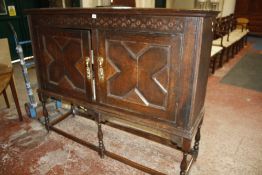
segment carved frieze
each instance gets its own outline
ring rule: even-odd
[[[84,26],[91,27],[92,21],[92,20],[90,17],[86,16],[80,16],[60,15],[54,15],[56,16],[50,15],[42,15],[40,16],[33,16],[32,20],[36,23],[40,25],[44,25],[44,26],[48,25],[53,26],[73,26],[77,27],[80,26]]]
[[[184,29],[184,25],[185,21],[184,17],[160,16],[148,16],[134,15],[130,16],[126,15],[114,15],[114,16],[103,14],[104,15],[97,14],[92,19],[92,14],[86,14],[84,15],[49,15],[33,16],[34,23],[41,25],[64,26],[68,26],[77,28],[81,26],[81,27],[96,28],[100,28],[117,29],[115,30],[123,29],[127,30],[154,31],[169,32],[182,33]]]
[[[92,26],[97,27],[101,27],[130,30],[148,30],[153,31],[172,32],[170,31],[179,33],[183,32],[184,26],[184,21],[182,17],[176,17],[156,16],[133,16],[122,16],[124,15],[119,16],[113,15],[115,16],[111,16],[101,15],[103,16],[98,16],[97,19],[93,20],[92,22]]]

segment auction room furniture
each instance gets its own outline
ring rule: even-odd
[[[214,74],[217,67],[220,67],[216,65],[218,64],[216,63],[218,63],[217,60],[219,60],[219,63],[223,58],[222,59],[223,55],[223,47],[217,46],[212,46],[211,51],[210,59],[210,63],[211,73]]]
[[[222,18],[217,18],[215,22],[213,46],[219,47],[223,48],[219,63],[219,67],[222,67],[224,62],[230,61],[229,60],[229,59],[234,57],[234,55],[238,53],[244,46],[247,42],[247,36],[249,32],[248,28],[247,30],[247,25],[246,20],[239,22],[235,19],[234,14],[230,14],[229,16],[221,17]]]
[[[200,129],[204,114],[204,102],[207,82],[212,40],[212,21],[218,12],[204,11],[179,11],[172,9],[129,9],[97,8],[95,9],[37,9],[28,10],[30,28],[34,53],[36,60],[39,85],[39,96],[43,106],[43,111],[45,118],[46,128],[51,129],[88,147],[99,152],[102,158],[105,155],[152,174],[164,174],[155,170],[148,168],[108,151],[103,142],[102,124],[106,124],[172,147],[181,150],[183,154],[181,165],[181,175],[187,174],[188,170],[198,154],[200,135]],[[80,108],[84,110],[83,116],[96,120],[98,127],[98,135],[99,145],[96,146],[60,130],[54,125],[66,117],[65,115],[57,120],[49,122],[48,112],[45,105],[48,97],[69,101],[73,105],[72,112],[74,113]],[[191,142],[195,137],[195,143],[191,147]]]
[[[23,120],[21,111],[17,95],[14,81],[13,76],[13,71],[11,61],[10,53],[9,48],[8,41],[5,37],[4,39],[0,39],[0,95],[3,94],[7,107],[10,108],[10,103],[9,105],[8,97],[6,91],[6,90],[9,84],[11,89],[11,90],[16,107],[18,114],[20,122],[21,121]]]
[[[248,29],[250,30],[250,34],[253,35],[262,36],[262,11],[261,9],[262,5],[262,1],[260,0],[238,0],[235,7],[235,11],[234,13],[236,18],[247,18],[249,22],[248,23]]]

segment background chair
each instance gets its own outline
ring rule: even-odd
[[[9,46],[7,38],[3,38],[5,39],[0,39],[0,95],[3,94],[7,108],[10,108],[10,104],[8,100],[8,97],[6,91],[6,90],[9,84],[11,89],[11,90],[16,107],[20,121],[24,120],[23,119],[19,103],[16,91],[13,75],[13,70],[12,66],[10,53]]]
[[[241,29],[243,32],[243,30],[247,30],[247,26],[249,22],[249,19],[245,18],[237,18],[236,20],[237,24],[236,24],[238,29]]]

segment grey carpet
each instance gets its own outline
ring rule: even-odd
[[[262,50],[262,37],[255,37],[249,36],[248,38],[248,42],[250,42],[254,44],[253,47],[254,49],[258,50]]]
[[[250,54],[247,54],[225,75],[221,81],[221,83],[223,83],[241,87],[258,91],[262,92],[262,54],[252,53],[248,53]]]

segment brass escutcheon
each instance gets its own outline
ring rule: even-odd
[[[91,60],[90,57],[86,57],[86,71],[87,79],[90,80],[91,80],[91,71],[90,64]]]
[[[100,81],[103,81],[104,79],[104,73],[103,66],[104,58],[103,57],[99,57],[97,58],[98,66],[98,77]]]

